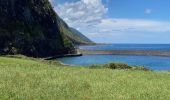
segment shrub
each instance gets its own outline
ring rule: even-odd
[[[130,69],[133,70],[141,70],[146,71],[150,71],[150,69],[143,66],[134,66]]]
[[[109,63],[105,65],[104,66],[104,67],[112,69],[130,69],[131,68],[128,64],[124,63],[116,62],[112,62],[110,63]]]
[[[105,68],[114,69],[118,69],[118,70],[122,69],[126,70],[124,69],[131,70],[140,70],[145,71],[149,71],[151,70],[143,66],[129,66],[128,64],[119,62],[112,62],[104,65],[100,65],[94,64],[89,66],[89,68],[94,69]]]
[[[17,48],[13,47],[12,47],[9,52],[9,54],[16,55],[18,52]]]

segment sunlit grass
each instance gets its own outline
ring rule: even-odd
[[[42,100],[90,100],[140,100],[170,100],[170,72],[163,72],[145,71],[133,70],[135,71],[125,70],[119,70],[103,69],[105,68],[99,69],[92,69],[80,67],[76,67],[64,66],[57,63],[50,63],[46,61],[34,59],[23,58],[0,57],[0,100],[5,100],[3,99],[10,100],[8,99],[17,100],[31,100],[35,99]]]

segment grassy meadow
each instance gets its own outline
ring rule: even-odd
[[[52,62],[46,61],[40,59],[36,59],[23,57],[0,57],[0,100],[170,100],[170,72],[143,71],[141,70],[114,70],[106,68],[96,69],[98,68],[88,68],[69,66],[65,66],[60,64],[56,62]]]

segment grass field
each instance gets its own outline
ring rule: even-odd
[[[92,69],[80,67],[76,67],[64,66],[54,62],[49,62],[41,60],[25,58],[0,57],[0,100],[170,100],[170,72],[165,72],[143,71],[138,71],[122,70],[100,69]]]

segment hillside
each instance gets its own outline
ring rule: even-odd
[[[10,100],[8,99],[15,100],[56,100],[170,100],[170,82],[169,78],[170,72],[164,72],[142,71],[138,70],[134,71],[128,70],[122,70],[100,69],[91,69],[87,68],[77,67],[64,66],[56,62],[49,62],[41,60],[36,59],[24,58],[20,58],[0,57],[0,99],[3,100]]]
[[[68,26],[67,23],[65,23],[61,18],[60,22],[60,26],[59,26],[61,30],[68,39],[72,41],[72,43],[76,44],[74,45],[87,44],[91,44],[95,43],[93,42],[81,33],[77,30]]]
[[[74,33],[72,35],[73,37],[72,41],[73,39],[73,43],[78,44],[94,44],[94,42],[92,41],[80,32],[77,30],[73,28],[70,28],[70,30]],[[76,38],[76,42],[75,39],[74,38]]]
[[[48,0],[0,0],[0,50],[0,54],[23,54],[28,56],[39,57],[43,57],[61,54],[74,53],[74,46],[73,41],[75,41],[79,40],[79,39],[72,37],[71,37],[73,33],[70,30],[69,26],[56,14]],[[81,41],[79,41],[75,43],[79,43]]]

